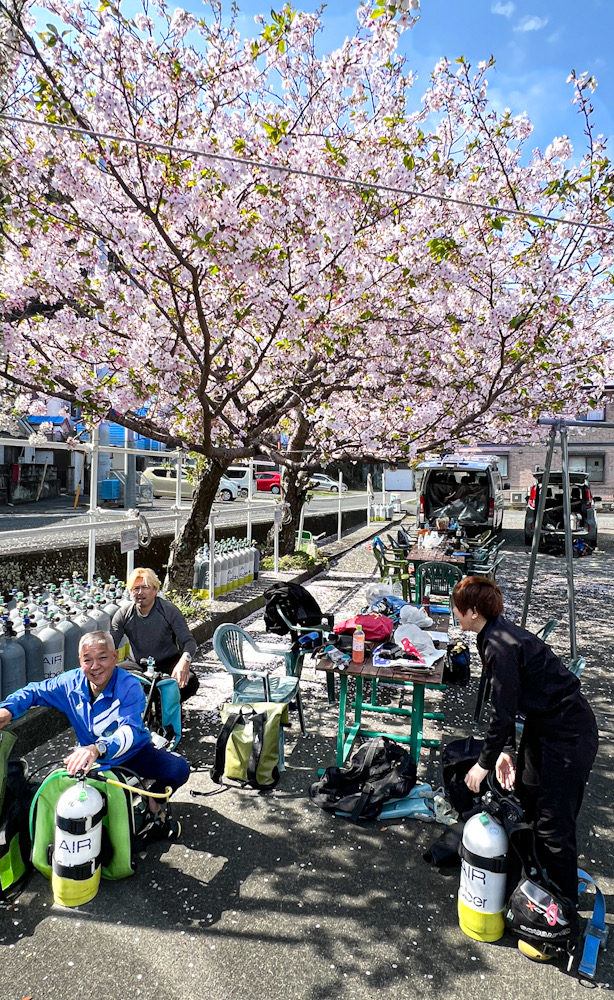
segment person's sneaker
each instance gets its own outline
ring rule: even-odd
[[[179,822],[172,817],[172,815],[166,812],[162,812],[155,814],[148,812],[146,819],[137,836],[139,840],[146,844],[153,841],[164,840],[174,840],[179,838],[181,831],[181,826]]]
[[[180,823],[173,818],[169,813],[161,812],[154,818],[152,827],[147,831],[147,840],[164,840],[168,839],[172,840],[176,839],[180,836],[181,828]]]

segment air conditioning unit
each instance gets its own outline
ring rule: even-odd
[[[514,505],[524,505],[525,500],[525,496],[524,492],[520,491],[512,491],[511,494],[511,503]]]

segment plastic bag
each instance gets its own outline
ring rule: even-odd
[[[407,604],[401,607],[399,616],[401,624],[411,624],[423,629],[430,628],[434,623],[432,617],[431,619],[423,607],[417,607]]]
[[[444,655],[444,651],[436,649],[433,641],[430,635],[422,630],[419,626],[411,624],[403,624],[398,626],[394,633],[394,640],[397,644],[402,645],[402,640],[407,639],[412,643],[424,658],[426,664],[430,665],[434,663]]]
[[[366,600],[369,606],[376,604],[383,597],[392,596],[392,592],[391,583],[379,583],[377,584],[371,584],[366,587],[365,592]]]

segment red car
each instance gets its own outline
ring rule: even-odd
[[[266,491],[278,495],[281,493],[281,473],[260,472],[255,474],[256,485],[257,491]]]

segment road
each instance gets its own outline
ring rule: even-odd
[[[54,548],[66,543],[82,545],[87,543],[89,518],[88,507],[82,504],[73,509],[73,498],[61,497],[22,506],[0,508],[0,554],[49,547]],[[156,499],[152,507],[144,507],[140,509],[156,536],[171,531],[175,520],[174,499]],[[238,499],[231,503],[214,503],[217,526],[242,528],[247,524],[247,500]],[[252,508],[253,523],[271,522],[278,501],[270,497],[254,500]],[[336,511],[338,503],[337,495],[318,494],[309,502],[308,514]],[[342,510],[366,509],[366,492],[350,491],[341,496]],[[106,541],[119,537],[120,524],[100,528],[96,535],[99,540]],[[124,513],[121,509],[107,508],[101,516],[102,521],[121,521]],[[179,515],[182,521],[188,516],[190,506],[186,501]]]

